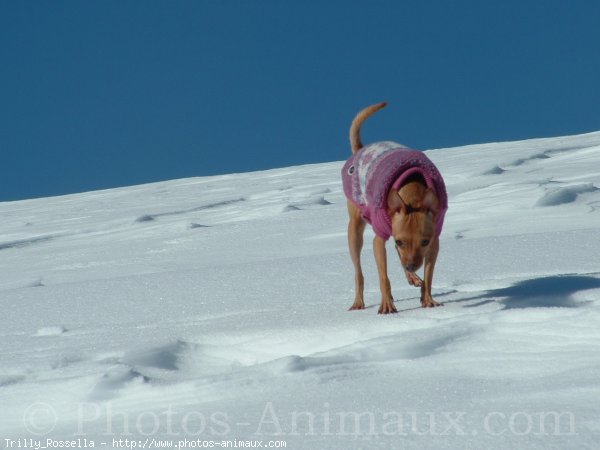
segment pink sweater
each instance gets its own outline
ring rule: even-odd
[[[436,236],[441,235],[445,214],[448,207],[447,193],[443,179],[439,171],[423,152],[413,150],[396,143],[387,141],[372,144],[364,147],[354,154],[345,164],[342,170],[343,189],[346,197],[359,207],[364,219],[371,224],[376,235],[387,241],[391,235],[391,219],[387,210],[387,200],[388,192],[392,189],[399,189],[403,183],[411,174],[418,173],[422,175],[426,182],[427,186],[435,192],[440,202],[440,210],[436,219]]]

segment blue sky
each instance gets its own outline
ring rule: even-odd
[[[359,108],[386,99],[390,105],[364,126],[364,142],[389,139],[423,150],[477,143],[575,134],[600,130],[600,2],[542,0],[464,1],[399,0],[341,1],[316,0],[56,1],[4,1],[0,6],[0,201],[57,195],[185,177],[238,172],[346,159],[350,152],[347,137],[349,123]]]

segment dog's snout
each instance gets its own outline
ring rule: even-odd
[[[415,272],[418,268],[418,266],[416,264],[412,263],[407,265],[406,264],[405,269],[409,272]]]

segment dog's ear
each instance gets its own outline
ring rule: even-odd
[[[428,188],[423,199],[422,206],[428,211],[432,212],[434,216],[437,216],[439,209],[439,201],[435,192]]]
[[[400,196],[398,191],[392,189],[388,195],[388,207],[391,213],[399,212],[403,209],[406,210],[406,205]]]

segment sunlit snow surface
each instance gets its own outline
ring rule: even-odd
[[[392,251],[388,254],[397,315],[377,315],[380,298],[369,229],[363,254],[367,310],[347,312],[353,300],[353,272],[346,244],[347,213],[339,173],[342,162],[294,167],[253,173],[187,179],[82,194],[0,204],[0,306],[3,318],[0,332],[0,447],[9,447],[8,439],[91,439],[114,447],[113,439],[224,440],[286,441],[288,448],[325,449],[503,449],[600,448],[600,132],[578,136],[427,151],[446,179],[450,200],[434,282],[434,298],[446,306],[428,311],[419,307],[419,290],[408,286]]]

